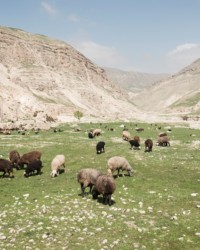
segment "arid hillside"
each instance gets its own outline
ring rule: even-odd
[[[45,36],[32,34],[24,31],[12,28],[0,27],[0,106],[1,104],[0,117],[1,121],[23,119],[31,119],[45,122],[50,120],[63,121],[69,121],[74,117],[73,115],[76,110],[80,110],[84,114],[83,119],[91,120],[96,118],[101,119],[123,119],[136,116],[138,112],[134,105],[130,100],[127,92],[112,82],[108,80],[104,70],[93,63],[67,43],[49,38]]]

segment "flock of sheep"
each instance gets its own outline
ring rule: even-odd
[[[86,168],[79,171],[77,175],[77,180],[81,187],[82,196],[86,195],[85,194],[85,190],[88,186],[92,195],[93,199],[97,199],[99,195],[103,195],[103,203],[111,205],[112,204],[111,195],[115,192],[116,188],[115,181],[113,175],[116,170],[119,177],[119,171],[127,171],[128,175],[131,176],[133,175],[133,170],[126,158],[119,156],[115,156],[110,158],[107,162],[107,175],[99,170],[91,168]],[[24,176],[27,177],[31,175],[37,174],[37,175],[41,174],[42,164],[41,158],[42,154],[40,151],[33,151],[26,153],[21,156],[15,149],[9,153],[9,160],[5,159],[0,159],[0,171],[3,172],[2,178],[7,174],[9,177],[13,177],[13,168],[20,169],[24,169]],[[54,157],[51,162],[51,176],[54,177],[58,176],[62,169],[65,171],[65,157],[62,153]],[[122,133],[122,139],[127,141],[131,144],[131,149],[140,149],[140,138],[136,135],[132,140],[130,134],[128,130],[124,129]],[[162,146],[170,146],[169,139],[167,135],[162,133],[158,135],[157,145]],[[99,154],[105,152],[105,141],[99,141],[96,146],[96,153]],[[101,129],[93,129],[88,134],[88,138],[93,138],[102,134]],[[145,142],[145,152],[152,152],[153,143],[151,139],[147,139]]]

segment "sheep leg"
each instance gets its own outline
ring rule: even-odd
[[[83,198],[85,195],[85,188],[84,184],[81,184],[82,196]]]
[[[111,198],[111,194],[108,194],[107,197],[109,206],[111,206],[112,203]]]

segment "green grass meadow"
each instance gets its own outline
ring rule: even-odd
[[[196,250],[200,248],[200,130],[190,129],[185,124],[138,124],[138,127],[144,127],[144,132],[136,132],[134,123],[124,123],[129,130],[132,136],[139,135],[141,139],[141,150],[131,150],[128,142],[122,140],[122,122],[115,123],[79,124],[81,131],[76,133],[72,124],[67,124],[60,127],[64,132],[42,131],[36,136],[32,130],[26,136],[14,132],[10,135],[0,135],[0,156],[8,159],[9,151],[16,149],[21,154],[34,150],[40,150],[42,154],[43,169],[40,176],[31,176],[26,179],[23,175],[23,170],[14,170],[14,178],[0,178],[0,249],[37,249],[60,250],[64,249],[77,250],[95,250],[118,249],[122,250],[139,249],[153,250],[158,249]],[[107,160],[114,155],[124,156],[134,168],[134,173],[132,177],[126,176],[121,176],[115,179],[116,183],[116,191],[112,196],[113,206],[103,205],[101,195],[98,200],[93,200],[89,193],[84,198],[80,197],[81,190],[76,178],[77,172],[82,168],[90,167],[100,169],[107,174]],[[56,154],[64,154],[66,158],[66,172],[53,179],[50,175],[50,164]],[[172,127],[170,147],[159,147],[155,145],[156,138],[159,132],[165,132],[168,125]],[[90,140],[87,135],[87,131],[91,128],[101,128],[104,133],[100,136]],[[153,152],[144,153],[144,141],[149,138],[154,141]],[[106,141],[105,153],[96,154],[96,143],[101,140]],[[114,127],[114,131],[107,130]],[[158,126],[163,127],[158,130]]]

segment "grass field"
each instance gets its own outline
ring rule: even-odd
[[[138,134],[141,138],[141,150],[131,150],[128,142],[122,140],[121,136],[122,132],[121,123],[100,124],[80,124],[81,132],[75,132],[73,127],[70,123],[60,127],[64,132],[55,133],[51,131],[42,131],[36,136],[32,130],[28,135],[21,135],[15,132],[11,135],[0,135],[0,153],[3,158],[8,158],[9,151],[16,149],[21,154],[34,150],[42,151],[43,173],[39,176],[31,176],[27,179],[23,175],[23,170],[14,170],[14,178],[0,178],[0,249],[56,249],[84,250],[117,249],[123,250],[138,249],[144,249],[151,250],[162,249],[200,250],[200,130],[190,129],[186,126],[179,126],[171,125],[172,131],[169,135],[171,139],[171,147],[157,147],[155,143],[158,132],[156,124],[137,124],[145,129],[142,133],[136,132],[134,123],[124,123],[129,130],[132,136]],[[103,205],[101,195],[98,200],[93,200],[90,194],[83,198],[80,195],[81,191],[76,179],[76,175],[79,169],[89,167],[100,169],[107,173],[106,163],[108,159],[116,155],[125,156],[134,169],[134,177],[122,176],[115,179],[117,188],[112,197],[113,206]],[[55,178],[50,177],[50,167],[51,161],[56,154],[64,154],[66,158],[66,166],[67,172],[62,174]],[[103,135],[89,140],[86,131],[93,127],[102,129]],[[147,137],[153,139],[154,143],[153,152],[149,153],[144,153],[144,141]],[[97,155],[95,147],[99,140],[106,141],[105,153]],[[167,131],[164,127],[169,124],[158,124],[162,127],[161,131]],[[108,131],[112,127],[115,131]]]

